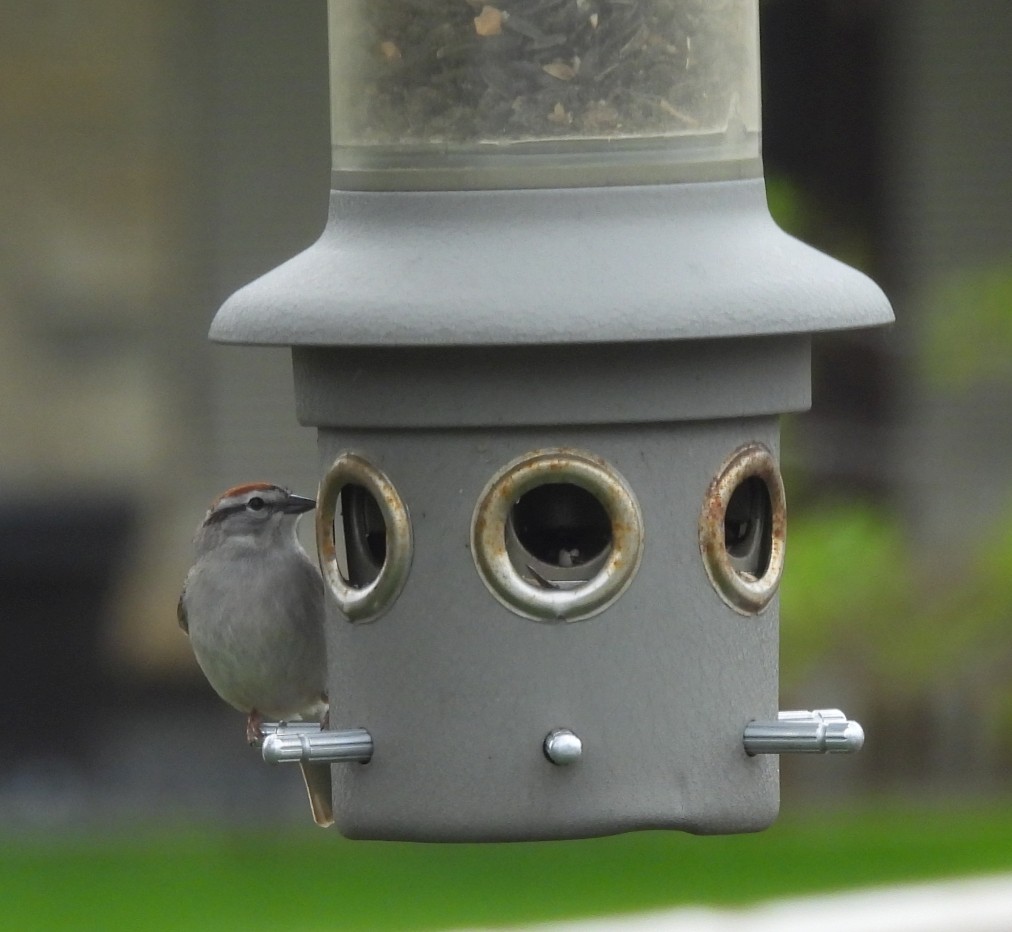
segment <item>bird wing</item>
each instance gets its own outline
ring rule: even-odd
[[[186,589],[185,583],[177,604],[177,619],[180,627],[185,633],[189,634],[187,612],[185,604]]]

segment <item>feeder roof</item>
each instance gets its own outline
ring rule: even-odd
[[[753,180],[629,187],[433,192],[332,192],[329,225],[314,245],[232,295],[215,316],[209,335],[219,342],[268,345],[371,346],[537,345],[688,340],[813,332],[868,327],[893,320],[889,301],[871,279],[799,242],[778,228],[768,214],[763,181]]]

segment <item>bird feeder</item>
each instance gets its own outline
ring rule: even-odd
[[[811,334],[890,322],[889,302],[868,278],[785,235],[768,214],[760,158],[757,2],[751,0],[502,0],[330,0],[333,181],[328,226],[316,244],[233,295],[215,317],[210,336],[219,342],[292,346],[298,419],[318,429],[321,468],[316,537],[328,598],[330,729],[279,724],[263,743],[265,758],[334,760],[337,828],[352,838],[439,840],[553,839],[662,828],[708,833],[748,832],[769,826],[779,810],[778,753],[856,750],[861,728],[837,710],[778,711],[778,586],[784,566],[787,510],[778,457],[779,415],[809,407]]]

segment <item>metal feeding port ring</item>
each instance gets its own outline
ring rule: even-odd
[[[779,468],[773,455],[763,444],[751,443],[737,449],[713,478],[706,493],[699,521],[699,544],[705,570],[715,590],[726,604],[741,614],[750,615],[759,613],[770,603],[778,588],[784,564],[786,528],[786,505],[784,487]]]
[[[494,596],[506,607],[521,616],[540,621],[580,621],[604,610],[622,594],[638,570],[643,546],[643,522],[639,506],[628,484],[609,463],[591,454],[563,447],[527,453],[505,466],[490,481],[478,499],[471,525],[471,551],[478,573]]]
[[[371,622],[388,609],[400,593],[407,579],[413,553],[411,524],[406,506],[389,478],[362,456],[349,452],[339,455],[324,477],[319,488],[316,522],[317,547],[323,577],[340,610],[353,622]],[[337,544],[339,532],[345,544],[346,570],[339,564]],[[335,527],[339,508],[342,512],[342,529]]]

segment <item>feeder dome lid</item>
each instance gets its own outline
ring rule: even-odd
[[[220,309],[211,326],[210,338],[225,343],[306,346],[474,346],[645,342],[788,334],[868,327],[893,321],[890,305],[882,291],[866,276],[796,240],[778,228],[768,212],[762,178],[732,181],[590,188],[454,191],[333,191],[328,226],[314,245],[235,293]]]

